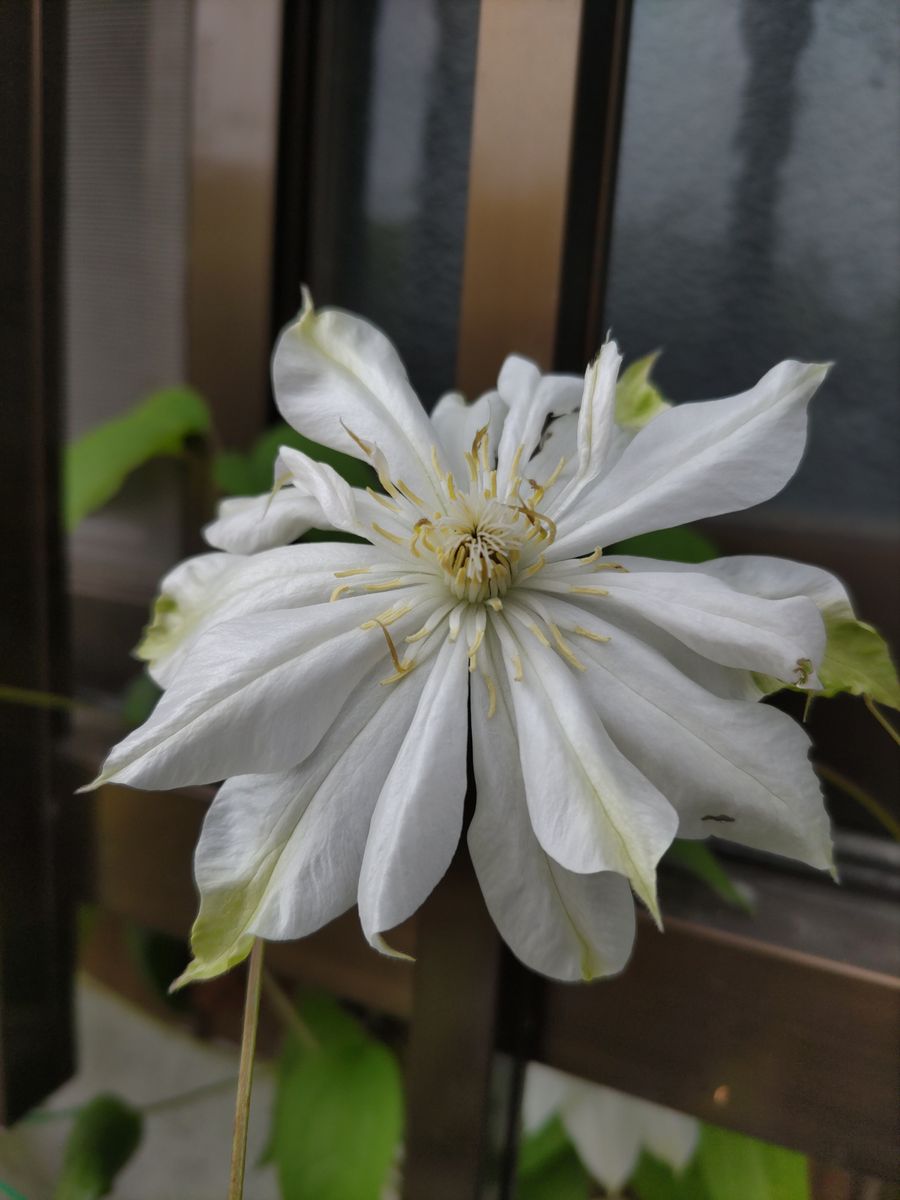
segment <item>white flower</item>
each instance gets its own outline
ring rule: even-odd
[[[644,1149],[676,1171],[683,1171],[694,1155],[699,1140],[699,1123],[693,1118],[650,1102],[570,1076],[533,1062],[528,1067],[522,1108],[523,1122],[527,1132],[536,1132],[554,1113],[558,1115],[583,1164],[593,1178],[614,1195],[628,1182]]]
[[[451,394],[427,418],[389,341],[366,321],[336,310],[314,311],[308,299],[300,316],[280,337],[273,364],[276,397],[283,416],[310,439],[367,460],[377,470],[384,492],[353,490],[330,468],[288,448],[279,454],[275,496],[227,504],[207,536],[224,550],[187,561],[168,576],[143,653],[166,692],[149,721],[113,749],[98,780],[160,789],[227,779],[208,813],[195,860],[201,903],[189,978],[213,976],[245,955],[254,936],[277,939],[305,936],[356,903],[371,944],[415,911],[445,872],[462,832],[470,727],[477,797],[467,842],[487,904],[509,947],[531,968],[562,979],[588,978],[622,969],[634,935],[632,888],[658,919],[655,867],[674,837],[720,835],[825,868],[831,863],[829,829],[803,731],[788,716],[762,704],[753,673],[812,687],[824,644],[823,621],[800,576],[781,593],[777,559],[718,560],[695,568],[632,557],[607,558],[600,548],[631,535],[753,505],[778,492],[798,465],[806,436],[805,408],[826,368],[785,361],[740,396],[664,410],[638,432],[615,423],[618,348],[607,342],[583,378],[544,375],[522,357],[505,361],[496,390],[470,406]],[[311,524],[356,534],[369,544],[282,545]]]

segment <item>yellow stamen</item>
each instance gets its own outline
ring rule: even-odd
[[[569,589],[571,593],[587,595],[602,596],[608,596],[609,593],[607,589],[597,587],[585,586],[573,586]]]
[[[352,568],[334,572],[334,578],[342,578],[369,573],[372,568],[367,566],[365,567]]]
[[[613,562],[598,562],[593,568],[594,573],[604,570],[611,570],[623,573],[628,573],[628,568],[624,567],[622,564]]]
[[[581,671],[585,671],[587,668],[575,655],[571,648],[565,640],[556,624],[551,621],[548,624],[559,652],[572,666]]]
[[[333,590],[329,598],[330,602],[338,600],[341,595],[351,590],[351,585],[346,583],[336,586]]]
[[[542,554],[533,564],[520,573],[520,579],[526,578],[540,571],[545,566],[545,558]]]
[[[502,611],[503,605],[502,600],[498,597],[491,597],[485,601],[485,604],[490,607],[496,612]]]
[[[607,635],[603,635],[596,633],[581,626],[575,626],[572,631],[574,633],[599,643],[607,643],[612,639]]]
[[[375,522],[371,522],[371,527],[376,533],[397,545],[406,545],[405,539],[386,530]]]
[[[342,419],[341,424],[345,431],[367,456],[371,457],[373,453],[373,446],[362,439],[349,428]]]
[[[544,633],[536,623],[529,623],[527,627],[536,637],[544,647],[550,648],[551,644]]]
[[[562,457],[554,470],[548,479],[545,481],[543,489],[545,493],[553,486],[558,479],[567,461],[565,457]]]
[[[421,508],[425,508],[425,502],[419,497],[412,490],[401,478],[396,481],[396,488],[412,503]]]
[[[397,676],[401,677],[411,669],[411,664],[405,664],[401,662],[394,643],[388,630],[384,624],[376,618],[376,622],[382,630]]]
[[[514,677],[514,681],[519,682],[523,681],[524,677],[523,666],[520,656],[517,654],[513,656]]]
[[[376,491],[370,486],[365,489],[371,497],[388,510],[395,514],[400,513],[401,509],[384,495]]]
[[[364,585],[364,590],[371,593],[390,590],[403,586],[402,580],[398,578],[374,584],[368,584]]]
[[[488,702],[487,719],[491,719],[495,715],[497,704],[496,687],[493,679],[489,674],[485,673],[483,675],[488,694]]]

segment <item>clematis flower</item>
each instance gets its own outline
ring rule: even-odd
[[[389,340],[366,321],[338,310],[315,311],[307,298],[299,318],[282,333],[273,357],[274,389],[282,416],[307,437],[372,464],[383,491],[353,489],[326,465],[287,447],[278,456],[274,495],[227,504],[206,535],[221,551],[188,560],[169,574],[141,652],[165,693],[149,720],[112,750],[98,780],[158,789],[225,780],[206,817],[194,864],[201,902],[187,979],[214,976],[245,956],[254,938],[291,939],[313,931],[356,903],[369,943],[390,953],[383,935],[416,911],[448,867],[462,833],[469,739],[477,791],[467,843],[487,906],[508,945],[529,967],[560,979],[587,979],[622,969],[635,932],[632,890],[658,920],[656,865],[674,837],[718,835],[827,869],[831,864],[829,827],[803,730],[787,715],[759,703],[765,680],[815,688],[826,635],[805,569],[773,559],[717,560],[697,567],[605,553],[602,548],[632,535],[746,507],[769,498],[789,480],[805,447],[807,403],[825,375],[823,366],[784,361],[740,396],[658,410],[642,428],[616,418],[619,351],[609,340],[581,378],[543,374],[523,357],[507,358],[495,390],[469,405],[451,393],[427,417]],[[286,545],[311,525],[355,535],[363,542]]]
[[[617,1194],[630,1178],[644,1149],[677,1172],[683,1171],[693,1158],[699,1139],[699,1123],[693,1118],[642,1099],[573,1077],[540,1064],[530,1063],[527,1070],[522,1109],[523,1123],[527,1132],[537,1132],[554,1114],[558,1116],[584,1167],[610,1194]]]

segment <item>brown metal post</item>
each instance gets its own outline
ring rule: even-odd
[[[0,154],[6,182],[0,193],[0,472],[0,542],[3,546],[0,621],[0,683],[43,692],[65,692],[63,579],[59,521],[60,267],[63,137],[65,3],[24,2],[0,5]],[[72,1064],[69,913],[61,892],[59,818],[68,796],[60,797],[53,753],[59,721],[47,710],[5,702],[0,707],[0,1123],[11,1123],[68,1077]]]

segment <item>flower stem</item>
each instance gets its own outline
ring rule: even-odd
[[[900,735],[887,718],[882,714],[877,706],[868,695],[864,695],[863,699],[866,706],[869,711],[896,744],[900,745]]]
[[[821,778],[839,789],[862,806],[897,841],[900,842],[900,824],[882,804],[857,784],[840,773],[822,763],[814,763],[815,770]]]
[[[250,951],[235,1111],[231,1167],[228,1200],[243,1200],[245,1171],[251,1092],[262,979],[263,941],[256,938]]]

